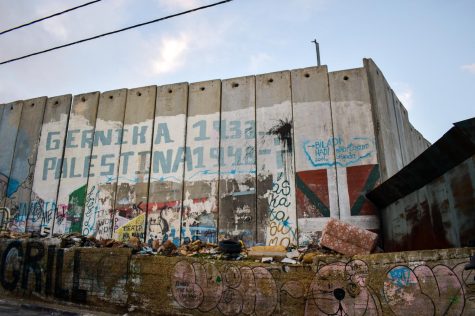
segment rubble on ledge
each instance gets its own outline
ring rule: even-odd
[[[162,243],[158,240],[152,240],[146,243],[135,237],[131,237],[126,241],[120,241],[112,239],[97,239],[93,236],[84,236],[79,233],[68,233],[51,237],[43,236],[37,233],[21,233],[6,231],[0,232],[0,239],[14,239],[47,238],[59,239],[61,248],[83,247],[96,248],[132,248],[132,254],[139,255],[153,255],[199,257],[220,260],[248,260],[269,263],[280,262],[286,264],[311,264],[315,257],[325,255],[348,255],[367,254],[372,253],[378,239],[376,234],[332,218],[325,226],[319,243],[312,243],[304,247],[298,247],[292,244],[288,247],[256,245],[248,248],[242,241],[226,240],[222,241],[218,244],[204,242],[199,240],[177,246],[170,239]]]

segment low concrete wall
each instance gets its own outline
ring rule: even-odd
[[[472,315],[475,308],[475,270],[463,270],[475,249],[471,248],[445,250],[378,254],[348,258],[336,256],[316,257],[312,265],[301,265],[263,264],[254,262],[224,261],[185,257],[132,256],[129,249],[59,248],[59,240],[32,240],[26,241],[1,241],[0,290],[2,296],[13,296],[59,303],[73,302],[105,311],[125,312],[133,308],[139,313],[163,314],[224,315],[325,315],[345,313],[351,315]]]

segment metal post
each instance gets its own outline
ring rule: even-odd
[[[317,66],[320,66],[321,65],[320,61],[320,57],[319,44],[316,40],[315,38],[312,42],[313,43],[315,43],[316,48],[317,62]]]

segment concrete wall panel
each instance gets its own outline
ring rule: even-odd
[[[46,234],[52,233],[53,223],[60,178],[62,158],[63,158],[65,140],[68,121],[71,105],[72,95],[57,96],[59,97],[48,98],[45,109],[36,163],[31,196],[31,200],[27,224],[27,231],[32,232],[40,232]]]
[[[183,190],[183,179],[184,173],[186,120],[188,100],[188,83],[181,83],[172,85],[158,86],[155,113],[152,155],[152,165],[150,174],[149,211],[147,222],[147,241],[158,239],[161,243],[171,239],[176,245],[180,245],[181,217]]]
[[[221,84],[219,80],[194,83],[189,85],[189,93],[187,127],[185,164],[183,212],[182,217],[182,242],[188,242],[198,239],[209,242],[217,242],[219,166],[221,152],[219,148],[220,118]]]
[[[6,195],[8,197],[7,187],[10,175],[11,169],[17,134],[21,116],[23,101],[18,101],[7,104],[5,104],[0,125],[0,201],[0,205],[4,207]]]
[[[30,202],[38,146],[46,101],[46,97],[42,97],[24,101],[18,130],[10,175],[7,188],[7,194],[5,204],[10,210],[11,220],[9,224],[10,231],[24,232],[25,230]]]
[[[366,229],[378,229],[379,222],[376,216],[377,211],[370,201],[365,198],[365,194],[374,188],[379,181],[380,177],[372,109],[369,92],[367,75],[364,68],[329,73],[329,78],[335,141],[335,147],[340,214],[340,218],[344,221],[355,224]]]
[[[317,241],[325,224],[330,216],[338,218],[339,214],[334,147],[333,144],[334,138],[332,124],[332,119],[328,81],[328,75],[327,66],[294,70],[291,72],[295,152],[296,184],[296,200],[299,234],[299,244],[303,245]]]
[[[88,182],[85,208],[82,226],[82,234],[87,236],[91,235],[97,238],[107,239],[112,237],[112,227],[114,202],[117,188],[117,182],[120,153],[123,129],[123,123],[127,93],[126,89],[103,92],[99,99],[92,152],[91,156],[94,162],[89,167]]]
[[[402,161],[404,167],[413,159],[413,155],[412,144],[409,144],[408,141],[410,139],[408,135],[408,125],[406,121],[406,117],[404,113],[403,108],[399,100],[392,90],[392,95],[394,111],[396,119],[398,135],[401,149]]]
[[[256,142],[255,123],[255,77],[250,76],[222,81],[221,128],[221,141],[222,157],[220,165],[219,208],[219,239],[234,239],[244,241],[246,245],[253,245],[256,241],[256,158],[255,144]]]
[[[395,114],[393,104],[392,93],[384,77],[372,60],[365,59],[365,68],[367,72],[369,83],[369,89],[373,107],[372,108],[375,121],[376,137],[379,156],[381,175],[381,180],[383,181],[389,178],[402,168],[402,157]]]
[[[69,118],[68,129],[66,134],[65,149],[62,163],[61,164],[61,175],[57,201],[57,209],[54,222],[53,232],[58,234],[73,232],[82,232],[81,228],[83,220],[83,216],[85,205],[89,166],[98,162],[91,157],[99,94],[99,92],[93,92],[74,96]]]
[[[145,229],[148,199],[148,186],[150,170],[153,128],[153,123],[157,90],[156,86],[149,86],[129,90],[127,96],[127,102],[125,112],[123,138],[121,150],[117,192],[115,204],[115,215],[113,224],[114,234],[114,238],[120,240],[128,240],[132,235],[145,241]]]
[[[258,233],[257,242],[269,245],[282,245],[286,246],[297,243],[297,230],[294,157],[293,127],[290,72],[286,71],[256,76],[256,110],[257,154],[257,195],[258,199],[257,206],[257,227]]]

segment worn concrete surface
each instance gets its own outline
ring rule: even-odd
[[[41,136],[39,144],[31,195],[31,202],[26,227],[27,231],[34,232],[39,232],[46,229],[45,233],[49,233],[53,225],[54,215],[56,207],[56,200],[58,192],[63,154],[68,121],[71,105],[72,95],[65,95],[56,97],[48,98],[45,108],[43,123],[41,130]]]
[[[5,199],[8,194],[7,190],[11,169],[17,134],[20,121],[23,104],[22,100],[6,104],[5,103],[3,110],[0,127],[0,145],[0,205],[5,206]]]
[[[161,242],[172,240],[176,245],[180,245],[180,239],[184,173],[186,148],[185,140],[188,104],[188,83],[179,83],[158,87],[155,109],[154,130],[152,154],[152,165],[150,173],[150,182],[148,203],[147,234],[147,241],[159,240]]]
[[[145,229],[148,200],[149,179],[151,160],[151,155],[153,132],[153,124],[157,90],[157,86],[149,86],[128,90],[124,121],[124,131],[122,135],[121,155],[120,160],[117,191],[114,210],[115,212],[113,228],[114,230],[114,238],[121,240],[127,240],[133,236],[145,241]]]
[[[294,125],[296,184],[296,201],[299,236],[299,244],[305,244],[318,239],[323,228],[329,217],[339,218],[340,214],[338,199],[334,138],[327,66],[317,68],[313,67],[291,71],[292,87],[293,121]]]
[[[99,96],[99,92],[93,92],[74,96],[69,119],[64,152],[61,167],[61,177],[57,200],[57,206],[53,228],[49,231],[56,233],[83,232],[82,227],[83,216],[85,205],[87,182],[91,157]]]
[[[370,98],[367,74],[366,70],[361,68],[329,73],[330,91],[336,159],[340,219],[357,225],[362,228],[375,230],[379,228],[379,222],[376,208],[365,198],[365,194],[375,187],[380,180],[380,171],[378,151],[375,134],[375,122],[373,116],[373,109]]]
[[[105,92],[100,95],[97,114],[91,158],[89,169],[86,196],[84,213],[82,225],[82,234],[88,236],[95,236],[98,238],[112,238],[112,234],[114,214],[114,205],[117,188],[117,183],[120,153],[123,131],[123,125],[127,93],[126,89]]]
[[[221,152],[219,144],[220,138],[221,80],[216,80],[189,84],[188,115],[187,120],[186,147],[188,152],[185,157],[186,163],[184,178],[184,188],[181,236],[183,242],[198,240],[217,243],[218,208],[219,198],[218,193],[219,169]]]
[[[256,139],[255,135],[256,127],[255,88],[255,76],[249,76],[225,80],[222,83],[221,118],[221,137],[220,146],[223,157],[220,164],[219,203],[220,212],[219,217],[219,239],[229,239],[242,240],[249,245],[256,244],[256,225],[257,221],[256,206]]]
[[[42,97],[24,101],[20,121],[16,138],[15,147],[5,201],[5,207],[9,208],[10,214],[9,230],[23,232],[25,229],[29,209],[32,186],[38,146],[46,101],[46,97]]]
[[[296,212],[294,146],[293,136],[294,128],[292,113],[292,100],[290,74],[289,70],[256,76],[256,127],[257,161],[257,214],[258,218],[257,231],[257,242],[269,245],[281,245],[285,246],[297,243],[297,217]]]
[[[31,230],[58,233],[74,231],[125,240],[132,236],[149,241],[170,239],[177,244],[198,239],[214,242],[224,238],[242,239],[247,244],[304,244],[317,239],[328,216],[342,219],[368,229],[378,229],[375,208],[363,197],[379,180],[389,176],[425,149],[428,144],[409,123],[406,111],[397,99],[377,67],[371,60],[365,60],[365,67],[329,73],[326,67],[314,67],[232,79],[136,88],[127,90],[124,121],[120,126],[124,100],[119,98],[108,99],[113,92],[105,92],[100,96],[105,108],[118,108],[96,118],[99,96],[98,92],[75,96],[69,118],[67,114],[68,100],[50,98],[48,102],[60,100],[59,117],[45,119],[36,162],[31,196],[32,206],[25,205],[27,216],[31,213]],[[5,198],[9,179],[14,150],[23,101],[4,106],[0,123],[0,185],[0,197]]]
[[[26,241],[1,241],[0,246],[0,294],[3,298],[14,297],[60,304],[73,302],[79,306],[88,306],[105,312],[124,313],[131,308],[138,314],[181,315],[340,315],[472,315],[475,308],[475,270],[463,270],[470,256],[475,254],[474,248],[427,251],[389,253],[349,257],[335,256],[317,256],[311,265],[264,264],[255,262],[231,261],[220,261],[185,257],[131,256],[129,249],[58,248],[56,241],[32,240]]]

